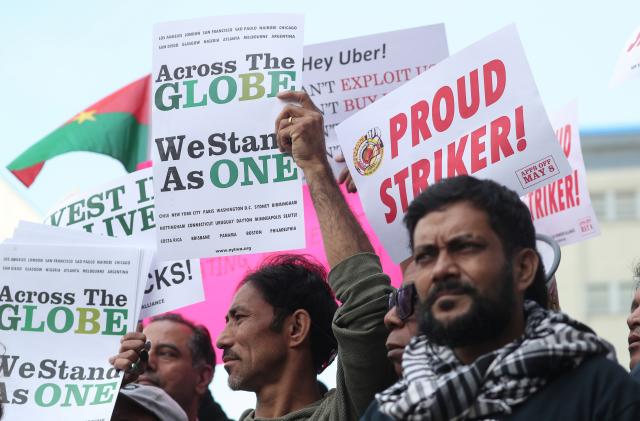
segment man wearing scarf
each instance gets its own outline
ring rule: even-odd
[[[514,192],[491,181],[462,176],[447,179],[428,188],[411,203],[405,218],[418,271],[415,282],[420,300],[419,313],[420,335],[412,339],[403,356],[403,378],[376,397],[381,412],[393,420],[473,420],[486,419],[640,420],[640,388],[616,362],[613,348],[586,326],[561,313],[548,310],[543,267],[535,246],[535,232],[528,209]]]

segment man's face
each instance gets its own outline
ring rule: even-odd
[[[233,390],[243,390],[256,392],[265,385],[278,382],[285,366],[287,361],[287,347],[284,333],[277,333],[270,328],[274,318],[274,308],[264,300],[260,292],[248,282],[237,291],[226,317],[227,321],[225,328],[217,340],[217,347],[223,350],[223,357],[224,367],[229,375],[228,379],[229,387]]]
[[[415,309],[415,301],[413,311],[404,321],[398,315],[396,307],[391,308],[385,315],[384,320],[385,326],[390,330],[386,343],[386,347],[388,351],[388,357],[391,361],[398,376],[402,376],[402,357],[404,349],[411,339],[418,331],[418,322]],[[412,261],[403,274],[403,287],[413,283],[418,273],[416,264]]]
[[[631,311],[627,319],[627,323],[630,331],[628,338],[630,359],[630,369],[633,369],[640,361],[640,289],[635,289],[634,295],[631,306]]]
[[[188,345],[192,335],[192,329],[182,323],[166,320],[152,322],[142,331],[151,343],[148,365],[146,371],[138,378],[138,383],[157,386],[169,394],[187,413],[191,410],[193,400],[198,398],[204,391],[202,385],[202,366],[193,366],[192,355]]]
[[[501,240],[490,227],[486,213],[463,201],[451,204],[440,210],[428,214],[419,221],[414,232],[414,258],[419,271],[416,286],[421,301],[420,310],[420,329],[433,342],[454,348],[487,341],[494,339],[503,332],[515,310],[515,294],[511,264],[506,260]]]

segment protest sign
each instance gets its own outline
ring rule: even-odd
[[[337,126],[336,131],[350,171],[361,197],[368,219],[394,261],[399,262],[409,257],[408,238],[402,223],[402,217],[412,199],[428,186],[443,178],[464,174],[494,179],[522,195],[570,173],[570,168],[555,137],[538,93],[514,25],[505,28],[450,57],[431,69],[395,90]]]
[[[97,188],[73,195],[47,215],[44,222],[49,225],[79,229],[95,234],[100,234],[113,237],[134,239],[146,247],[156,248],[156,230],[152,170],[148,168],[127,175]],[[199,259],[183,260],[154,263],[148,277],[148,281],[141,303],[142,310],[141,317],[148,317],[205,300],[204,299]]]
[[[595,213],[591,205],[586,176],[586,172],[581,149],[577,112],[577,103],[573,102],[553,117],[552,122],[559,143],[570,164],[572,172],[568,175],[527,194],[523,199],[530,209],[534,223],[537,232],[550,236],[561,245],[565,245],[581,241],[598,235],[600,231]]]
[[[207,301],[192,305],[179,311],[185,318],[196,321],[206,326],[210,331],[212,338],[217,338],[225,326],[225,317],[230,307],[234,294],[239,283],[247,273],[258,268],[264,259],[273,254],[265,253],[263,254],[227,256],[213,258],[201,259],[201,267]],[[349,206],[373,245],[375,252],[380,258],[382,265],[383,272],[389,276],[393,286],[399,287],[402,281],[402,276],[399,266],[392,261],[373,232],[364,214],[358,194],[348,194],[343,186],[342,191]],[[307,248],[293,252],[311,256],[327,268],[329,268],[324,249],[323,241],[319,224],[309,191],[308,186],[303,186],[305,225],[305,235],[307,239]],[[220,348],[216,350],[220,362],[222,357]]]
[[[611,81],[611,85],[615,86],[627,80],[640,76],[640,27],[638,27],[632,34],[625,44],[614,69],[614,73]]]
[[[247,15],[220,17],[159,24],[154,27],[152,118],[153,161],[159,260],[227,255],[304,248],[303,209],[300,175],[292,157],[279,152],[274,131],[275,119],[284,104],[275,97],[281,91],[300,88],[303,31],[301,15]]]
[[[302,67],[304,82],[302,87],[324,114],[325,138],[329,160],[336,175],[345,164],[335,162],[334,158],[340,150],[334,127],[345,119],[403,84],[407,81],[429,69],[449,55],[444,24],[426,26],[305,46]]]
[[[141,270],[141,249],[108,246],[20,244],[0,244],[0,328],[3,332],[0,340],[5,351],[0,357],[0,391],[7,419],[26,420],[38,419],[81,420],[109,419],[118,393],[121,377],[106,359],[118,349],[121,335],[135,329],[136,319],[135,297]]]

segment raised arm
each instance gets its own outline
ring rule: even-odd
[[[322,114],[305,92],[281,92],[278,97],[301,105],[287,104],[276,120],[276,131],[279,148],[283,152],[291,153],[296,163],[304,173],[318,217],[328,261],[332,268],[345,259],[353,255],[364,252],[373,252],[372,245],[348,206],[333,176],[326,157],[323,120]]]

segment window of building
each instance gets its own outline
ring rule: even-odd
[[[598,219],[604,221],[607,217],[607,211],[606,194],[603,192],[595,192],[590,194],[591,203],[594,210]]]
[[[609,285],[604,283],[588,284],[587,293],[587,313],[590,315],[601,315],[610,313],[609,290]]]
[[[637,208],[636,191],[615,191],[615,220],[634,220],[637,216]]]
[[[635,285],[634,281],[617,281],[619,282],[596,283],[588,284],[587,289],[587,312],[588,316],[610,315],[624,315],[628,314],[633,296]]]

